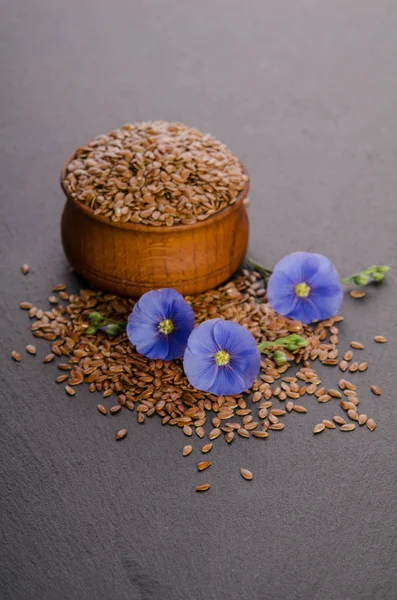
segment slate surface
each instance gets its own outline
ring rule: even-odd
[[[152,420],[140,428],[128,413],[105,419],[94,410],[97,400],[84,389],[72,400],[55,384],[56,369],[23,352],[30,339],[28,317],[17,306],[22,298],[43,305],[53,283],[64,280],[76,291],[79,283],[69,272],[60,245],[59,222],[64,200],[57,179],[62,163],[73,149],[95,136],[127,121],[158,118],[188,122],[223,139],[247,164],[251,177],[251,249],[256,258],[271,266],[283,255],[298,248],[328,254],[342,274],[375,262],[397,264],[396,75],[397,7],[394,1],[247,0],[108,2],[4,1],[0,20],[1,92],[0,262],[1,310],[1,550],[0,597],[4,600],[222,600],[228,598],[243,600],[389,600],[396,597],[397,410],[394,383],[396,340],[396,271],[387,284],[359,302],[346,298],[340,339],[343,349],[352,338],[364,341],[370,368],[360,379],[361,405],[379,421],[373,434],[364,428],[351,434],[328,432],[314,439],[310,431],[316,422],[335,413],[331,405],[312,405],[307,416],[291,415],[285,431],[266,440],[240,440],[230,447],[218,442],[212,452],[211,491],[201,496],[191,491],[204,477],[194,471],[195,456],[182,459],[183,435]],[[128,425],[129,438],[116,445],[114,430]],[[242,465],[254,471],[254,481],[245,483],[238,473]],[[380,347],[371,341],[374,334],[387,334],[390,344]],[[326,383],[334,385],[339,377],[335,370],[323,370]],[[371,382],[382,386],[383,396],[375,399],[368,389]],[[10,350],[19,349],[24,356],[21,365],[11,362]],[[32,272],[24,278],[18,270],[23,261],[31,263]],[[37,343],[40,358],[45,352],[44,344]]]

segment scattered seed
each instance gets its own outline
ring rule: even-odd
[[[16,362],[20,362],[22,359],[22,358],[21,354],[17,351],[16,352],[15,350],[11,352],[11,356]]]
[[[33,304],[29,302],[20,302],[19,307],[24,310],[30,310],[33,306]]]
[[[35,346],[30,344],[26,346],[26,351],[31,354],[34,355],[35,355],[37,351]]]
[[[330,389],[329,388],[328,393],[332,398],[341,398],[342,396],[340,392],[338,390],[334,389]]]
[[[365,292],[361,290],[353,290],[348,294],[354,299],[358,299],[362,298],[366,296],[366,292]]]
[[[365,425],[368,419],[368,415],[363,413],[364,414],[359,414],[358,418],[358,422],[360,426]]]
[[[292,410],[298,413],[307,413],[307,408],[301,405],[295,404],[292,408]]]
[[[205,483],[207,484],[203,484],[196,486],[195,491],[199,492],[203,492],[208,490],[211,487],[209,483]]]
[[[198,470],[201,471],[205,470],[210,467],[212,463],[209,461],[202,461],[204,462],[199,462],[197,465]]]
[[[325,419],[321,422],[324,424],[325,428],[331,429],[335,429],[336,428],[335,423],[329,420]]]
[[[209,437],[210,440],[213,440],[217,438],[221,435],[221,431],[219,428],[215,428],[211,430],[208,437]]]
[[[344,372],[345,371],[346,371],[349,365],[348,365],[347,361],[343,360],[339,362],[339,369]]]
[[[24,264],[21,266],[21,270],[22,274],[26,274],[29,273],[30,269],[30,266],[28,264]]]
[[[249,438],[250,436],[250,434],[245,428],[241,427],[237,430],[238,435],[245,438]]]
[[[49,302],[54,305],[59,303],[59,299],[55,296],[54,295],[50,295],[48,298]]]
[[[364,362],[359,364],[358,369],[361,372],[363,372],[367,370],[368,368],[368,363],[366,362]]]
[[[76,392],[74,388],[68,385],[65,386],[65,391],[66,391],[68,395],[73,396],[77,393]]]
[[[346,424],[346,420],[342,417],[337,415],[333,417],[333,421],[338,424],[341,425],[342,425]]]
[[[253,431],[252,434],[254,437],[259,438],[266,438],[268,437],[268,433],[265,431]]]
[[[183,433],[187,436],[191,436],[193,435],[193,431],[191,426],[187,425],[184,425],[183,428]]]
[[[273,430],[280,431],[284,429],[285,425],[284,423],[274,423],[276,424],[271,424],[269,427],[269,429]]]
[[[57,383],[61,383],[66,380],[68,379],[68,375],[61,375],[57,377],[56,380]]]
[[[358,421],[358,414],[355,410],[351,409],[347,411],[347,414],[350,419],[356,421]]]
[[[365,348],[364,345],[357,341],[352,341],[350,344],[350,346],[354,349],[361,350]]]
[[[287,402],[285,407],[287,412],[290,413],[292,410],[294,406],[294,403],[292,401],[288,401],[290,402]]]
[[[387,342],[387,338],[384,336],[375,336],[374,339],[375,342],[380,343],[385,343]]]
[[[353,362],[349,367],[349,372],[353,372],[352,373],[357,371],[359,367],[359,366],[358,362]]]
[[[343,357],[343,358],[345,361],[349,361],[351,360],[353,356],[353,352],[351,350],[347,350],[349,351],[346,351]]]
[[[124,438],[127,434],[127,429],[120,429],[116,434],[116,440],[120,440]]]
[[[204,445],[203,445],[201,449],[202,454],[203,453],[207,453],[212,449],[213,445],[212,443],[208,443]]]
[[[353,423],[347,423],[343,425],[340,428],[341,431],[351,431],[355,429],[356,425]]]
[[[370,431],[373,431],[376,427],[376,423],[374,419],[371,418],[366,421],[366,425]]]
[[[374,395],[379,396],[382,394],[381,390],[378,386],[372,385],[371,386],[371,390]]]
[[[104,415],[107,415],[107,409],[102,405],[101,404],[97,405],[97,407],[98,411]]]
[[[121,410],[121,406],[122,405],[118,404],[113,406],[109,409],[110,414],[112,414],[112,415],[117,413]]]
[[[225,438],[228,443],[231,443],[233,440],[235,436],[234,432],[232,431],[225,433]],[[254,433],[255,435],[255,432]]]
[[[240,472],[242,476],[245,480],[252,480],[253,478],[253,476],[252,472],[247,469],[241,467]]]
[[[320,424],[316,424],[313,429],[313,433],[315,434],[322,433],[320,432],[324,431],[325,427],[324,423],[318,423]]]
[[[183,448],[182,453],[184,457],[190,455],[193,450],[193,447],[190,445],[185,445]]]
[[[51,353],[47,355],[43,358],[43,363],[47,363],[52,362],[55,358],[55,354]]]
[[[53,292],[57,292],[62,291],[66,289],[66,285],[64,283],[60,283],[53,286],[52,290]]]

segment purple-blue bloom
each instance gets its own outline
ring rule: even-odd
[[[323,320],[335,315],[341,306],[343,298],[343,293],[338,273],[328,258],[323,255],[305,252],[296,252],[286,256],[278,262],[268,282],[267,291],[268,300],[271,307],[281,315],[295,319],[307,324],[316,321]]]
[[[194,327],[194,313],[191,307],[184,299],[180,293],[172,289],[165,288],[163,289],[150,291],[144,294],[135,305],[133,311],[129,316],[126,331],[130,342],[135,345],[138,352],[147,357],[153,359],[172,360],[183,356],[187,343],[188,338]]]
[[[232,395],[240,393],[246,390],[252,385],[260,370],[260,356],[255,339],[251,333],[243,327],[235,322],[218,319],[213,319],[200,324],[190,335],[184,357],[184,369],[189,382],[197,389],[217,395]]]

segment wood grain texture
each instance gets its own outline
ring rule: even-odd
[[[97,215],[88,207],[72,198],[63,184],[66,164],[61,174],[61,186],[67,197],[61,223],[62,241],[66,255],[74,269],[94,287],[124,296],[137,297],[152,289],[170,287],[186,295],[198,293],[216,286],[230,277],[243,260],[248,247],[249,229],[247,213],[243,202],[248,192],[249,182],[239,195],[235,203],[205,220],[192,225],[168,227],[154,227],[130,223],[112,223],[106,218]]]

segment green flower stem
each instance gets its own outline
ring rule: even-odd
[[[371,280],[377,282],[382,281],[385,277],[386,273],[390,270],[391,267],[387,265],[374,265],[356,273],[355,273],[341,280],[341,283],[346,285],[353,283],[357,285],[367,285]]]
[[[92,335],[96,334],[99,329],[106,327],[107,335],[119,335],[126,328],[127,322],[123,321],[117,321],[113,319],[109,319],[103,316],[102,313],[95,311],[89,315],[89,319],[91,324],[85,331],[86,335]]]
[[[263,266],[253,259],[252,258],[248,258],[248,262],[254,269],[268,277],[272,274],[273,270]]]

